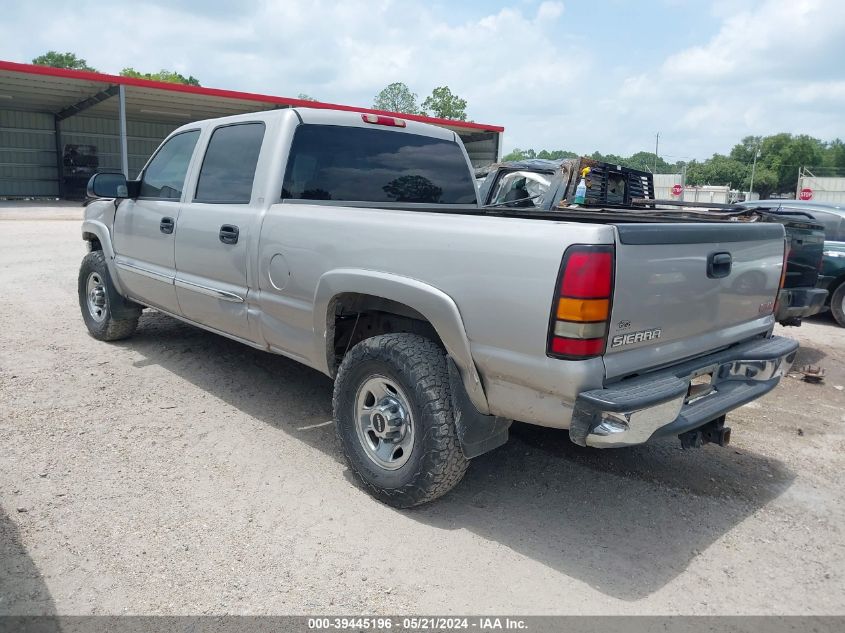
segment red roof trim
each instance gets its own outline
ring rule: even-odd
[[[38,75],[139,87],[209,96],[227,99],[236,99],[293,106],[302,106],[316,108],[387,115],[431,124],[498,132],[503,132],[505,127],[484,124],[378,110],[367,108],[361,108],[345,105],[260,94],[155,81],[93,72],[63,69],[46,66],[19,63],[0,60],[0,70]]]

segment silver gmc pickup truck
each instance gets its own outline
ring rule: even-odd
[[[334,378],[333,408],[338,437],[352,470],[376,497],[399,508],[417,505],[441,496],[460,482],[470,459],[505,443],[512,420],[565,429],[575,444],[600,448],[640,444],[658,436],[678,435],[685,447],[730,440],[725,413],[770,391],[793,363],[797,343],[772,335],[774,305],[782,279],[785,245],[782,225],[654,220],[644,210],[564,208],[541,212],[504,206],[480,207],[466,151],[454,132],[390,116],[311,109],[288,109],[191,123],[176,130],[160,146],[134,182],[109,172],[92,176],[81,234],[90,247],[79,272],[79,302],[85,323],[93,337],[105,341],[129,337],[147,307],[269,352],[285,355]]]

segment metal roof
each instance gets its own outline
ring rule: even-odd
[[[437,125],[462,133],[485,132],[503,132],[504,128],[499,126],[384,111],[316,101],[147,80],[99,73],[55,68],[0,60],[0,108],[72,114],[75,107],[86,102],[86,115],[118,117],[118,104],[116,99],[109,99],[109,89],[121,85],[126,87],[127,117],[136,120],[177,123],[275,108],[296,106],[380,114],[384,114]]]

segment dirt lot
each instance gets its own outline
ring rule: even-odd
[[[148,310],[135,337],[112,345],[88,337],[77,306],[76,274],[84,250],[77,221],[48,219],[79,214],[66,207],[32,217],[7,204],[0,212],[4,244],[0,256],[0,613],[122,614],[262,613],[359,613],[845,614],[845,453],[845,332],[826,317],[781,332],[802,342],[798,364],[821,364],[828,372],[824,385],[811,385],[791,376],[771,395],[730,415],[733,445],[682,452],[676,440],[627,450],[599,451],[574,447],[563,432],[516,426],[508,445],[476,460],[463,483],[444,500],[414,511],[397,511],[377,503],[355,485],[339,453],[330,420],[331,380],[291,361],[257,351]]]

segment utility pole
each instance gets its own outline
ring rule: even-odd
[[[653,173],[656,173],[657,165],[657,161],[659,142],[659,132],[657,132],[656,135],[655,153],[654,164]]]
[[[753,185],[756,167],[756,162],[759,155],[759,144],[756,144],[754,152],[754,156],[750,181],[750,185],[748,195],[748,200],[750,200],[753,192]]]

